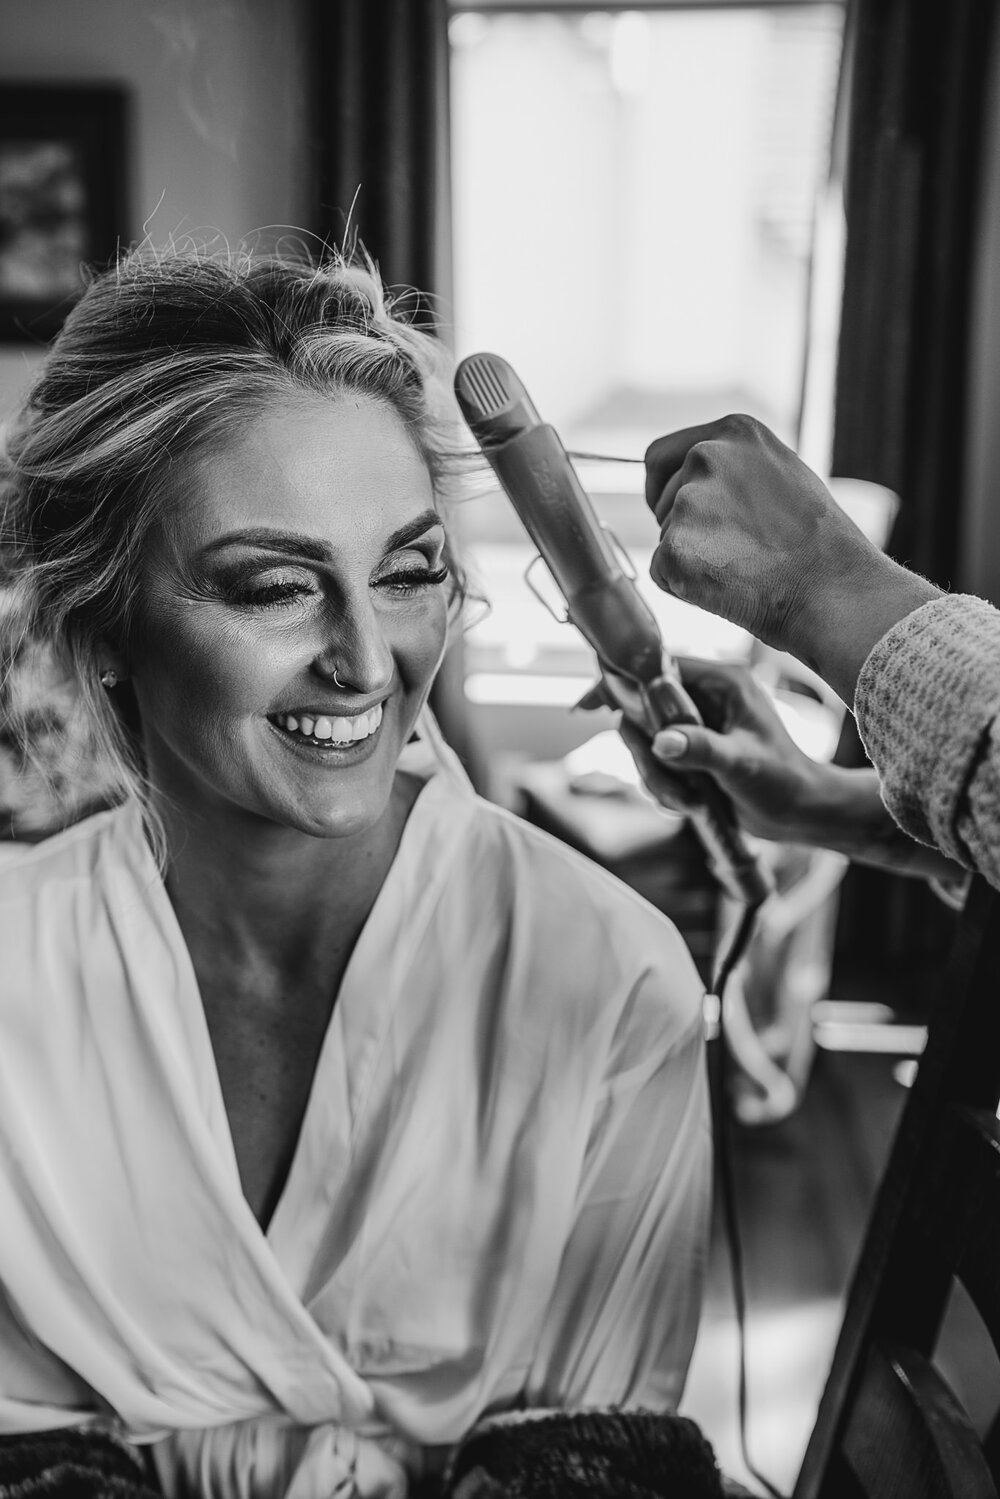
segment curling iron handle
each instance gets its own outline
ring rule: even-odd
[[[704,772],[693,772],[683,777],[702,805],[687,814],[695,828],[705,849],[712,872],[729,895],[747,906],[759,906],[773,889],[770,878],[748,845],[739,827],[730,800],[713,779]],[[702,719],[679,681],[666,674],[645,685],[644,696],[654,734],[662,728],[685,723],[698,724]]]

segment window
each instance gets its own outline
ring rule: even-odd
[[[459,356],[485,348],[507,357],[570,450],[638,458],[659,433],[740,409],[758,416],[789,442],[799,435],[816,208],[827,180],[843,18],[840,4],[607,10],[524,6],[456,7],[451,19],[456,348]],[[466,543],[493,610],[468,636],[469,698],[475,703],[571,703],[592,671],[589,653],[570,628],[551,621],[520,580],[533,552],[505,498],[494,493],[468,504],[463,515]],[[659,594],[646,577],[656,528],[640,498],[644,473],[639,465],[580,462],[581,476],[603,518],[632,554],[671,649],[716,656],[747,654],[742,633]],[[808,455],[823,468],[826,453]]]

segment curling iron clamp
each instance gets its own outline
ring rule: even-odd
[[[455,391],[462,413],[563,596],[568,617],[595,651],[606,689],[623,713],[649,736],[670,725],[702,723],[699,712],[683,686],[677,666],[664,649],[655,619],[619,560],[608,534],[602,527],[553,426],[543,423],[523,384],[508,363],[496,355],[481,352],[462,360],[455,375]],[[727,797],[707,774],[695,771],[684,778],[701,804],[688,814],[706,852],[710,868],[729,896],[756,908],[770,892],[770,881],[744,840]]]

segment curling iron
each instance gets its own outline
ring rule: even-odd
[[[463,415],[563,596],[568,617],[595,651],[605,687],[617,707],[650,737],[666,726],[702,723],[699,712],[683,686],[676,664],[664,649],[656,621],[620,561],[583,488],[555,429],[542,421],[521,381],[505,359],[481,352],[462,360],[455,375],[455,391]],[[745,841],[727,797],[704,772],[693,772],[684,778],[700,804],[687,813],[704,847],[710,868],[729,896],[756,908],[770,892],[770,881]]]

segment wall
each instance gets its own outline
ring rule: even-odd
[[[305,92],[305,0],[69,0],[0,0],[0,80],[66,82],[103,81],[124,83],[131,95],[130,236],[162,244],[172,236],[224,237],[232,243],[257,232],[265,244],[277,238],[274,226],[302,226],[310,217]],[[31,345],[0,345],[0,418],[8,411],[41,356]]]
[[[994,38],[990,105],[984,127],[985,152],[979,241],[974,289],[970,367],[970,395],[967,434],[967,470],[957,587],[978,594],[1000,606],[1000,394],[1000,25],[996,26]]]

